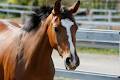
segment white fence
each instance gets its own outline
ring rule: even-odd
[[[120,41],[119,36],[120,36],[119,31],[111,30],[102,30],[92,29],[94,30],[90,29],[79,29],[77,32],[76,36],[77,40],[77,46],[91,47],[100,48],[117,48],[118,50]]]
[[[82,16],[76,15],[76,20],[87,20],[91,21],[98,20],[107,20],[109,22],[113,22],[113,19],[117,19],[115,20],[120,21],[120,15],[119,17],[120,13],[120,10],[112,10],[98,9],[90,9],[89,11],[89,15],[87,16]],[[30,14],[31,13],[31,9],[33,8],[37,8],[40,6],[26,6],[20,5],[6,4],[0,4],[0,7],[2,7],[2,9],[0,9],[0,12],[15,13],[21,14],[22,19],[23,18],[23,14]],[[77,12],[79,13],[81,11],[85,11],[85,9],[81,9]],[[98,14],[95,14],[96,13]]]
[[[113,22],[112,20],[113,18],[120,19],[120,17],[118,14],[117,16],[117,12],[119,15],[120,11],[120,10],[107,10],[99,9],[101,10],[97,9],[91,9],[89,13],[89,15],[85,16],[80,16],[76,15],[75,17],[76,21],[80,28],[81,25],[78,24],[82,24],[84,27],[85,25],[89,27],[86,28],[91,27],[106,26],[120,26],[120,21],[118,22]],[[117,44],[119,43],[119,31],[115,31],[111,30],[107,31],[108,30],[93,30],[83,29],[79,29],[77,33],[77,41],[95,42],[99,42],[106,43],[104,42],[111,43],[113,45],[114,43]],[[24,15],[26,14],[30,14],[32,13],[31,8],[34,6],[28,6],[18,5],[4,4],[0,4],[0,5],[2,8],[1,7],[0,12],[6,12],[9,16],[9,13],[14,13],[21,14],[22,21],[23,20],[25,20],[24,17],[25,19]],[[107,19],[107,21],[95,21],[93,20],[97,20],[99,19]],[[81,10],[77,12],[79,13],[81,11],[85,11],[85,9],[79,9]],[[14,8],[18,8],[23,10],[21,10],[16,10]],[[93,13],[97,13],[99,14],[100,12],[100,15],[95,14]],[[113,46],[113,47],[117,46],[115,47],[118,47],[118,45],[116,46],[117,45]],[[101,13],[104,13],[102,16]],[[13,8],[13,9],[9,9],[9,8]],[[23,9],[28,9],[26,10]],[[94,46],[97,47],[99,46]],[[109,47],[111,46],[106,46]],[[34,8],[36,8],[35,6]],[[88,46],[87,44],[86,46]]]
[[[114,75],[101,74],[97,73],[88,72],[80,71],[68,71],[61,69],[56,69],[56,75],[55,80],[119,80],[118,76]]]
[[[6,8],[13,8],[26,9],[30,9],[35,8],[39,8],[39,6],[29,6],[21,5],[9,4],[0,4],[1,7]]]
[[[86,16],[80,16],[79,13],[81,11],[85,11],[85,9],[80,9],[80,11],[79,11],[77,16],[76,14],[76,19],[79,20],[85,20],[86,22],[86,20],[90,21],[101,20],[101,21],[105,20],[107,22],[113,22],[114,20],[118,20],[119,23],[120,21],[120,10],[113,10],[99,9],[91,9],[89,10],[89,14]]]
[[[120,36],[119,31],[109,30],[98,30],[82,29],[81,28],[78,30],[77,35],[77,41],[80,42],[80,41],[83,42],[93,42],[97,43],[97,42],[101,44],[102,43],[108,43],[113,45],[110,45],[106,46],[106,48],[114,48],[112,47],[118,48],[120,42],[118,41],[120,41],[119,36]],[[77,14],[76,19],[76,20],[78,24],[95,26],[101,25],[99,26],[120,26],[120,22],[113,22],[112,18],[120,19],[120,16],[116,15],[112,15],[115,13],[120,13],[120,11],[114,10],[99,10],[91,9],[90,11],[90,15],[86,16],[82,17],[84,16],[78,16]],[[57,69],[56,71],[56,75],[57,77],[61,77],[61,76],[63,77],[70,78],[74,79],[73,78],[77,80],[118,80],[120,79],[116,77],[118,76],[115,76],[96,74],[81,72],[82,71],[78,72],[70,72],[63,70],[61,70]],[[9,14],[10,13],[16,13],[21,14],[21,18],[24,18],[24,14],[30,14],[33,12],[29,11],[32,7],[31,6],[27,6],[15,5],[0,4],[0,6],[6,8],[4,9],[0,8],[0,12],[5,12]],[[108,14],[106,15],[92,15],[96,12],[103,12]],[[27,11],[23,10],[19,10],[9,9],[10,7],[15,8],[30,9]],[[106,44],[98,46],[93,43],[93,45],[89,45],[91,46],[101,48],[99,47],[105,48],[105,47]],[[94,22],[96,21],[93,21],[97,19],[107,19],[107,21],[105,22],[100,21]],[[84,46],[90,46],[87,44],[85,45],[84,43]],[[82,26],[80,25],[79,25],[79,27]]]

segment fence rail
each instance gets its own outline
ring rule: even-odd
[[[100,26],[120,26],[120,22],[110,22],[98,21],[86,21],[76,20],[77,24],[78,24],[82,25],[80,24],[87,25]]]
[[[120,37],[119,31],[109,30],[98,30],[84,29],[79,29],[77,32],[76,36],[77,40],[77,46],[87,47],[102,48],[119,48],[119,44],[120,42],[119,35]]]
[[[79,13],[80,11],[84,11],[86,10],[84,9],[79,9],[81,10],[79,11],[78,12],[75,17],[77,21],[78,20],[83,20],[87,21],[85,20],[90,21],[97,21],[95,20],[99,21],[97,20],[102,21],[104,20],[106,22],[117,22],[115,21],[120,22],[120,10],[114,10],[100,9],[91,9],[89,10],[89,14],[86,16],[82,16],[84,15],[80,16]]]
[[[63,80],[65,79],[70,80],[68,79],[72,80],[76,80],[74,79],[79,80],[119,80],[118,76],[114,75],[101,74],[97,73],[88,72],[80,71],[68,71],[61,69],[56,69],[56,73],[55,80],[61,80],[62,79]],[[59,79],[59,78],[60,78],[60,79]]]
[[[76,15],[75,19],[76,17],[76,20],[87,20],[91,21],[98,20],[107,20],[109,22],[113,22],[114,20],[120,22],[120,10],[116,10],[104,9],[91,9],[93,8],[89,9],[89,15],[85,16],[82,16]],[[1,6],[0,11],[1,12],[7,12],[8,14],[11,13],[16,13],[21,14],[22,19],[24,14],[28,14],[32,13],[31,9],[33,8],[37,8],[40,6],[26,6],[20,5],[6,4],[0,4],[0,8]],[[78,12],[78,13],[82,11],[85,11],[87,9],[80,9]]]
[[[17,10],[5,9],[0,9],[0,13],[1,12],[13,13],[24,14],[31,14],[33,12],[31,11],[27,11],[21,10]]]
[[[7,8],[13,8],[26,9],[30,9],[35,8],[39,8],[39,6],[29,6],[21,5],[9,4],[0,4],[0,7]]]
[[[105,30],[98,30],[84,29],[80,29],[77,31],[77,35],[75,36],[77,36],[77,40],[86,41],[91,41],[98,42],[102,42],[115,43],[119,43],[119,31]]]

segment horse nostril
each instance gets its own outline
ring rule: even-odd
[[[70,65],[71,61],[71,58],[69,57],[67,58],[66,59],[66,64],[69,65]]]

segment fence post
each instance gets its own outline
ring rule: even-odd
[[[112,22],[112,11],[108,10],[108,22]],[[111,30],[111,26],[109,26],[109,30]]]
[[[9,12],[7,12],[7,17],[9,20],[10,17]],[[6,4],[8,5],[7,8],[8,10],[10,5],[11,4]]]
[[[119,33],[119,68],[120,66],[120,31]],[[118,77],[119,79],[120,77],[120,73]]]
[[[119,43],[118,41],[119,45],[119,50],[118,59],[119,57],[118,61],[119,66],[120,68],[120,31],[119,34]],[[120,73],[118,77],[119,79],[120,77]]]
[[[25,20],[25,15],[24,17],[25,13],[23,12],[21,12],[21,23],[24,24]]]
[[[108,22],[111,22],[112,20],[112,11],[108,10]]]
[[[118,41],[119,45],[119,63],[120,61],[120,31],[119,34],[119,43]]]
[[[93,14],[93,10],[90,10],[90,14],[88,16],[88,21],[92,21],[93,19],[92,18]]]

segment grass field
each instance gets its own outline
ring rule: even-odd
[[[98,54],[111,55],[118,55],[119,53],[119,49],[107,49],[95,48],[81,47],[77,47],[77,51],[83,54],[87,53],[92,54]]]

